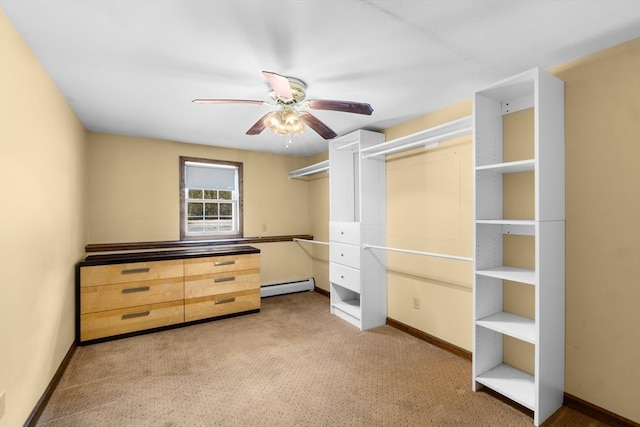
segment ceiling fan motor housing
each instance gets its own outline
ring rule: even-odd
[[[269,93],[270,98],[275,102],[280,105],[293,105],[297,104],[302,101],[306,98],[306,90],[307,86],[305,82],[300,79],[293,77],[285,77],[288,79],[291,89],[292,94],[292,98],[286,98],[281,96],[277,94],[275,90],[271,90]]]

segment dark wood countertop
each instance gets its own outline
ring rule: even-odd
[[[302,239],[313,240],[313,236],[304,234],[302,235],[284,235],[272,236],[250,237],[225,239],[205,240],[160,241],[140,242],[114,243],[98,244],[87,244],[85,248],[87,253],[94,252],[135,251],[133,250],[166,249],[191,248],[209,246],[247,245],[253,244],[283,242],[292,241],[297,238]]]
[[[205,247],[171,250],[164,250],[141,252],[134,252],[92,255],[85,257],[86,258],[78,263],[80,267],[138,262],[159,261],[213,256],[239,255],[260,253],[260,250],[251,246],[210,246]]]

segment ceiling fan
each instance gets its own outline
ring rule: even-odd
[[[267,128],[280,135],[289,135],[301,133],[308,126],[325,139],[331,139],[337,136],[335,132],[308,111],[298,111],[298,108],[307,108],[321,110],[329,110],[368,115],[372,115],[373,109],[368,103],[345,101],[316,99],[312,100],[306,100],[306,85],[302,80],[292,77],[284,76],[273,72],[263,71],[264,76],[271,90],[269,96],[276,104],[258,100],[234,99],[194,99],[193,103],[204,104],[218,104],[229,103],[274,105],[280,108],[276,111],[272,111],[266,114],[255,123],[245,134],[250,135],[257,135]]]

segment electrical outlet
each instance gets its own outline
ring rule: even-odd
[[[2,419],[5,413],[5,393],[4,390],[1,394],[0,392],[0,419]]]
[[[413,308],[419,310],[420,308],[420,299],[418,297],[414,297],[413,300]]]

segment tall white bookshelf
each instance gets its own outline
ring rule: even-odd
[[[359,130],[331,141],[329,149],[330,195],[329,268],[331,313],[356,326],[361,330],[368,329],[386,324],[387,306],[386,269],[386,252],[375,249],[364,249],[363,243],[384,246],[386,239],[386,165],[384,157],[364,160],[362,149],[384,142],[384,134],[363,130]]]
[[[565,230],[564,183],[564,82],[539,69],[534,69],[497,83],[474,94],[474,158],[475,174],[474,187],[475,209],[473,364],[473,391],[483,385],[534,411],[534,425],[540,425],[562,405],[564,388]],[[504,116],[533,108],[533,158],[504,160],[503,154],[510,141],[502,136]],[[528,218],[505,218],[505,192],[503,187],[511,174],[533,173],[534,214]],[[531,269],[506,264],[505,235],[532,236],[535,246],[535,267]],[[532,286],[534,296],[534,319],[506,311],[504,298],[509,286]],[[533,373],[514,367],[505,355],[505,337],[533,345]]]

